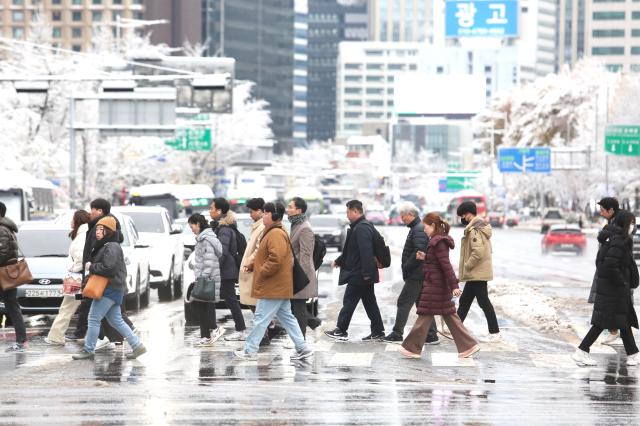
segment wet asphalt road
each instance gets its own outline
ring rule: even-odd
[[[505,341],[487,345],[471,360],[458,361],[453,343],[441,337],[441,345],[426,347],[421,360],[402,359],[397,352],[399,346],[357,341],[370,332],[363,307],[358,307],[350,330],[351,342],[336,343],[323,336],[321,329],[334,327],[344,289],[335,287],[336,272],[323,265],[320,275],[322,327],[307,335],[316,355],[304,362],[289,361],[286,338],[276,340],[260,354],[258,362],[235,361],[231,353],[240,343],[219,341],[213,348],[199,349],[191,347],[199,335],[197,328],[184,326],[181,300],[160,304],[154,296],[150,307],[131,316],[150,352],[134,362],[123,359],[122,350],[97,356],[95,361],[72,361],[70,355],[80,347],[70,342],[63,348],[47,347],[42,340],[47,331],[47,318],[31,318],[29,332],[32,343],[27,354],[0,354],[0,424],[190,424],[236,423],[384,424],[423,423],[443,424],[478,423],[514,424],[563,423],[574,424],[637,423],[640,368],[626,367],[622,348],[612,349],[596,345],[593,352],[599,366],[590,369],[576,367],[570,359],[577,337],[541,333],[529,325],[498,315]],[[568,256],[541,256],[539,248],[540,234],[516,230],[495,230],[494,243],[496,274],[508,279],[567,283],[566,291],[583,295],[592,275],[595,243],[590,241],[589,254],[580,258]],[[394,265],[383,273],[377,292],[387,331],[393,327],[397,294],[401,288],[397,257],[406,233],[405,227],[384,229],[394,248]],[[486,321],[476,305],[465,323],[476,337],[486,335]],[[9,344],[13,338],[12,329],[2,329],[0,343]],[[227,311],[220,310],[221,326],[233,328]],[[460,229],[454,229],[453,236],[459,242]],[[251,312],[245,311],[245,317],[251,324]],[[413,313],[407,328],[413,324]]]

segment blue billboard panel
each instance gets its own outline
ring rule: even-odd
[[[544,173],[551,173],[551,152],[550,148],[542,147],[537,148],[500,148],[498,151],[498,167],[500,172],[505,173],[525,173],[529,172]]]
[[[447,37],[518,37],[518,0],[446,0],[446,28],[445,33]]]

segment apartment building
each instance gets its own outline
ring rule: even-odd
[[[135,19],[142,19],[144,10],[143,0],[0,0],[0,33],[3,37],[24,40],[28,37],[34,22],[40,14],[51,27],[53,44],[58,47],[75,51],[87,51],[91,49],[94,30],[100,26],[106,26],[112,29],[114,35],[118,33],[116,25],[118,18]],[[121,28],[123,32],[129,30]]]

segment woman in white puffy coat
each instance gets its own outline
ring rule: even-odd
[[[221,276],[219,259],[223,254],[223,249],[221,243],[203,215],[199,214],[194,214],[188,218],[188,223],[196,238],[194,270],[196,280],[201,277],[213,280],[217,285],[218,288],[221,283]],[[193,310],[196,314],[200,327],[201,338],[195,346],[200,347],[210,346],[224,334],[225,329],[216,325],[215,302],[209,302],[191,299],[189,300]],[[213,329],[213,335],[210,333]]]
[[[68,271],[70,275],[80,274],[82,270],[82,259],[88,225],[90,221],[90,214],[84,210],[78,210],[74,214],[71,224],[72,230],[69,235],[72,240],[69,248],[68,265]],[[50,345],[58,345],[63,346],[65,343],[65,334],[71,319],[82,301],[76,300],[74,295],[64,295],[62,303],[48,335],[45,339],[45,342]]]

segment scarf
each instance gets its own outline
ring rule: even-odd
[[[293,225],[291,226],[295,225],[300,224],[304,222],[308,219],[306,214],[302,213],[304,214],[302,214],[291,216],[288,217],[289,222]]]

